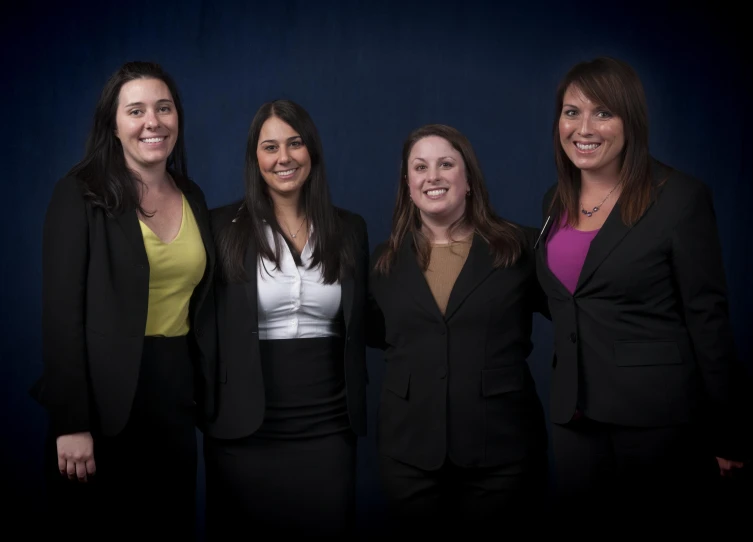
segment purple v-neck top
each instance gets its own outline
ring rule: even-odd
[[[600,230],[584,231],[576,230],[564,223],[549,237],[547,244],[547,264],[552,272],[568,290],[572,294],[576,288],[583,265],[591,243]]]

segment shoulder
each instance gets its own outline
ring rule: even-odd
[[[657,201],[661,202],[664,207],[673,207],[680,210],[696,205],[700,202],[710,202],[712,198],[710,189],[708,185],[696,177],[671,167],[661,164],[653,169],[654,182],[657,187]]]
[[[71,210],[83,209],[87,207],[87,202],[84,195],[85,191],[82,180],[74,176],[67,176],[58,180],[53,187],[52,194],[50,199],[48,208],[58,210],[66,209]]]
[[[542,199],[542,212],[545,216],[548,212],[551,204],[557,189],[557,183],[555,183],[549,187],[545,193]]]
[[[531,250],[534,244],[538,234],[538,228],[509,220],[504,220],[512,229],[513,235],[515,235],[522,244],[523,251]]]
[[[209,210],[211,227],[216,231],[224,228],[231,224],[237,215],[243,203],[240,199],[238,201],[218,207]]]
[[[366,229],[366,223],[364,219],[361,215],[340,207],[335,207],[335,211],[339,219],[342,223],[346,225],[355,226],[361,228]]]
[[[200,186],[197,183],[190,179],[187,179],[183,182],[186,188],[185,192],[202,200],[206,202],[206,198],[204,193]]]

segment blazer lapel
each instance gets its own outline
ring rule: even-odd
[[[346,329],[350,328],[354,295],[354,279],[350,274],[341,281],[341,290],[343,314]]]
[[[443,316],[437,305],[429,286],[418,264],[412,237],[409,233],[405,237],[401,246],[396,267],[397,284],[401,284],[401,288],[395,293],[398,295],[412,295],[420,307],[439,320],[443,320]]]
[[[142,233],[137,214],[135,210],[129,210],[118,215],[115,219],[121,228],[128,242],[132,249],[136,264],[139,265],[149,267],[149,264]]]
[[[250,324],[253,333],[258,333],[258,276],[258,264],[257,251],[253,240],[251,240],[246,251],[244,265],[249,280],[244,284],[249,310],[249,314],[251,318]]]
[[[618,200],[604,224],[591,243],[579,277],[575,292],[576,294],[589,279],[604,260],[621,241],[631,228],[622,222],[620,210],[620,204]]]
[[[452,288],[445,313],[445,319],[450,319],[455,311],[456,312],[463,302],[473,291],[480,284],[494,271],[493,262],[493,258],[486,242],[479,235],[474,234],[472,240],[472,244],[466,261]]]

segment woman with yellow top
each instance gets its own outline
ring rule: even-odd
[[[214,252],[203,191],[187,177],[183,133],[183,112],[176,84],[157,64],[129,61],[108,80],[97,104],[84,158],[55,186],[43,229],[43,376],[32,392],[49,413],[49,443],[44,465],[48,475],[50,525],[55,531],[78,520],[77,537],[107,538],[105,530],[116,529],[118,536],[168,533],[180,541],[195,537],[196,434],[197,404],[202,416],[211,416],[214,356],[213,296],[211,286]]]

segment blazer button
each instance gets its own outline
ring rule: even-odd
[[[577,335],[574,332],[569,335],[569,340],[570,338],[571,343],[576,343],[577,339]]]

